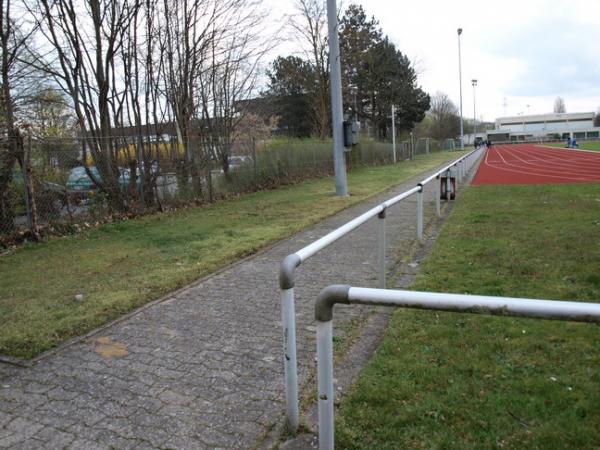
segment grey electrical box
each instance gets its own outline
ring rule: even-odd
[[[344,143],[345,151],[350,151],[353,146],[359,144],[359,135],[360,123],[356,121],[344,121],[343,123],[344,139]]]

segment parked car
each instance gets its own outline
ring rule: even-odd
[[[66,186],[68,191],[72,191],[76,193],[86,194],[95,191],[99,188],[88,175],[88,174],[84,166],[79,166],[74,168],[70,171]],[[131,174],[129,169],[119,168],[119,177],[118,182],[122,190],[125,190],[129,186]],[[96,166],[92,166],[88,168],[94,177],[101,181],[101,176]],[[140,178],[138,177],[136,182],[139,187],[141,182]]]
[[[229,165],[231,169],[235,169],[243,165],[250,163],[253,159],[249,156],[245,156],[244,155],[240,156],[231,156],[228,158],[229,162]]]

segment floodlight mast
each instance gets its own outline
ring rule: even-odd
[[[475,143],[476,133],[477,133],[476,112],[476,102],[475,89],[477,85],[478,80],[476,79],[472,79],[473,93],[473,98],[474,116],[474,120],[473,124],[474,128],[473,139],[473,143]]]
[[[461,58],[461,53],[460,36],[462,33],[462,28],[457,28],[458,41],[458,45],[459,67],[459,82],[460,104],[460,142],[461,140],[460,146],[462,151],[464,151],[464,139],[463,116],[462,92],[462,81]]]
[[[340,54],[339,48],[338,27],[336,0],[327,0],[328,31],[329,41],[331,97],[332,113],[332,120],[334,163],[334,168],[336,188],[336,195],[344,197],[348,195],[347,188],[347,181],[344,152],[343,121],[343,111],[341,77]]]

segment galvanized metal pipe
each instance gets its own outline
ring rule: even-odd
[[[332,332],[333,309],[336,303],[393,306],[430,310],[451,311],[464,313],[487,314],[571,321],[600,323],[600,304],[579,302],[453,294],[363,288],[338,285],[332,285],[322,290],[315,303],[315,317],[317,324],[317,342],[319,438],[319,448],[329,450],[334,449],[334,404]]]
[[[441,189],[441,184],[439,174],[437,178],[436,178],[434,194],[435,196],[436,213],[439,219],[440,217],[441,219],[441,207],[440,203]]]
[[[386,213],[385,208],[378,216],[378,248],[379,270],[379,288],[384,289],[386,286],[386,228]]]
[[[395,306],[422,309],[476,313],[477,314],[492,314],[506,316],[516,316],[584,322],[600,322],[600,304],[580,302],[536,299],[440,293],[421,292],[400,290],[385,290],[370,288],[351,287],[348,292],[348,302],[353,303]]]
[[[299,422],[298,399],[298,392],[295,327],[294,300],[294,271],[301,263],[316,253],[339,239],[375,216],[380,214],[388,208],[416,193],[419,193],[421,214],[419,214],[421,225],[417,227],[421,229],[419,240],[422,238],[423,219],[422,214],[422,188],[429,182],[436,179],[436,190],[440,189],[439,177],[457,162],[454,162],[446,166],[424,180],[418,185],[384,202],[305,247],[295,253],[288,255],[282,264],[280,271],[280,279],[284,349],[284,358],[286,385],[286,408],[289,424],[292,430],[297,430]],[[379,268],[380,272],[379,285],[385,287],[385,235],[384,225],[380,223],[380,232],[384,238],[379,240]],[[436,199],[436,209],[439,216],[439,190]],[[471,152],[467,157],[475,153]],[[381,222],[386,223],[382,218]]]
[[[417,193],[417,236],[419,240],[423,240],[423,188]]]
[[[286,414],[289,426],[294,430],[298,430],[299,422],[298,388],[296,345],[295,307],[294,302],[294,288],[281,290],[281,301],[283,333],[284,366],[286,393]]]
[[[332,320],[324,322],[316,321],[317,343],[317,361],[318,385],[319,447],[320,450],[334,450],[334,401],[333,378],[333,353],[332,344],[333,340],[332,327]]]

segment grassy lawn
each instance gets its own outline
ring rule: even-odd
[[[447,448],[466,449],[496,448],[521,449],[598,448],[600,441],[600,329],[597,325],[410,310],[397,310],[382,344],[343,403],[337,418],[336,449]],[[481,186],[469,188],[461,197],[429,257],[424,263],[413,289],[420,290],[557,299],[600,300],[600,184],[556,186]]]
[[[335,196],[333,178],[321,178],[276,190],[259,192],[201,208],[193,208],[106,225],[83,234],[54,239],[40,245],[29,245],[0,258],[0,354],[23,358],[30,358],[70,338],[84,333],[192,281],[343,209],[433,167],[460,156],[457,152],[433,154],[393,166],[355,169],[348,174],[350,196],[342,199]],[[77,293],[84,296],[83,301],[74,300]]]
[[[600,151],[600,141],[578,141],[579,148],[583,150]],[[553,147],[564,148],[565,147],[565,143],[551,143],[547,144],[542,144],[545,146],[549,146]]]

